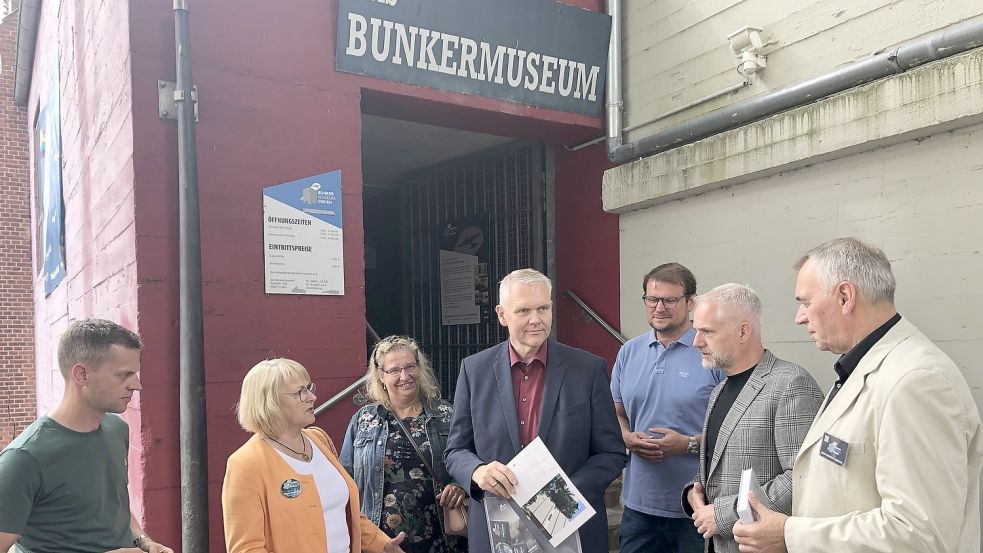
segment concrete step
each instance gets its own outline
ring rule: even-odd
[[[620,501],[623,483],[621,477],[617,477],[606,489],[604,498],[606,507],[614,507],[620,505]]]
[[[616,553],[620,550],[619,542],[621,522],[623,513],[623,506],[617,505],[616,507],[607,507],[608,529],[608,548],[611,553]]]
[[[623,507],[621,503],[622,482],[622,478],[620,477],[609,485],[605,492],[605,505],[607,509],[608,529],[608,545],[610,553],[616,553],[620,550],[619,543],[620,529],[623,512]]]

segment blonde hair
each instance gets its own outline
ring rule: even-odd
[[[392,410],[392,405],[388,394],[382,382],[383,366],[384,357],[389,353],[403,350],[412,352],[420,371],[420,388],[421,402],[440,398],[440,390],[438,382],[427,357],[420,349],[417,343],[411,338],[404,336],[393,335],[380,340],[374,348],[370,356],[367,370],[366,393],[370,400],[381,404],[387,409]]]
[[[240,397],[235,409],[239,424],[246,431],[268,437],[275,437],[283,432],[284,422],[281,405],[281,389],[285,381],[296,376],[310,382],[309,374],[304,366],[294,360],[283,358],[260,361],[248,371],[243,379]]]

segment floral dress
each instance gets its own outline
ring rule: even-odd
[[[406,538],[400,546],[407,553],[451,553],[463,550],[457,537],[444,537],[441,525],[440,512],[437,507],[433,478],[397,422],[394,413],[387,413],[389,433],[385,450],[383,500],[380,527],[387,535],[394,537],[402,531],[406,533]],[[418,417],[402,419],[422,453],[428,457],[428,462],[432,462],[432,453],[424,425],[425,418],[422,414]]]

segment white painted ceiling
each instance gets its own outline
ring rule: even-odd
[[[512,138],[464,131],[382,117],[362,115],[362,161],[363,181],[367,189],[391,186],[398,183],[400,176],[435,164],[491,148],[513,140]]]

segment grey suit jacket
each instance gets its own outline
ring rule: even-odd
[[[551,340],[548,346],[548,359],[538,434],[562,468],[597,512],[579,531],[583,552],[607,551],[607,521],[603,498],[604,490],[620,473],[628,459],[615,413],[603,359],[586,352]],[[517,413],[511,377],[508,342],[463,359],[454,400],[454,412],[445,452],[446,467],[453,479],[471,492],[469,519],[469,549],[471,553],[490,553],[482,489],[472,485],[471,476],[477,467],[492,461],[507,463],[520,451]]]
[[[715,553],[738,553],[738,545],[733,538],[733,527],[737,520],[736,505],[741,473],[745,468],[753,468],[772,509],[790,514],[792,505],[792,468],[795,457],[823,400],[823,394],[813,377],[802,367],[777,358],[767,349],[722,423],[713,452],[706,451],[705,445],[701,447],[698,480],[705,490],[707,502],[713,502],[717,529],[713,540]],[[711,393],[703,430],[705,436],[709,417],[726,380]],[[693,514],[686,498],[691,485],[683,490],[682,502],[686,514]],[[705,469],[706,455],[710,455],[709,473]]]

